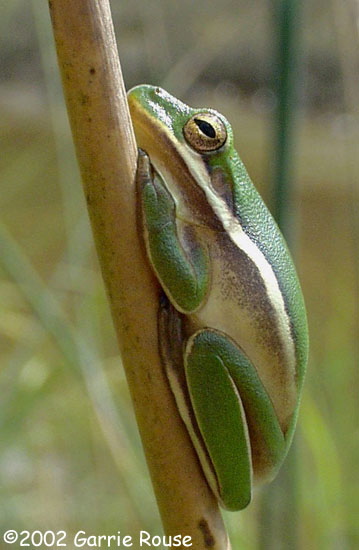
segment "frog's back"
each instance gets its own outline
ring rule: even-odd
[[[263,254],[275,273],[287,313],[289,318],[296,356],[296,367],[297,383],[300,387],[304,377],[308,352],[308,334],[306,313],[303,296],[291,255],[284,239],[276,223],[252,182],[240,158],[236,154],[235,162],[237,176],[234,180],[234,209],[236,217],[244,231]]]

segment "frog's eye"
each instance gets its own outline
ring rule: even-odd
[[[222,120],[216,114],[203,112],[204,113],[197,113],[188,120],[184,126],[183,130],[184,136],[188,144],[196,151],[200,153],[214,151],[223,146],[227,138],[227,133],[226,128]]]

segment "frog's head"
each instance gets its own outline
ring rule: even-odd
[[[128,92],[128,100],[138,145],[148,153],[156,170],[164,176],[166,172],[171,171],[170,177],[164,177],[165,181],[173,180],[181,174],[180,183],[184,186],[185,172],[190,172],[193,183],[198,187],[195,201],[203,203],[200,210],[204,210],[204,201],[208,203],[215,201],[223,202],[224,211],[228,207],[233,210],[233,166],[238,156],[233,147],[233,135],[231,126],[224,116],[212,109],[195,109],[190,107],[159,87],[148,85],[139,85]],[[200,200],[198,190],[207,195],[204,200]],[[187,185],[187,199],[190,194]]]

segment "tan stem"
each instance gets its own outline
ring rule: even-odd
[[[146,261],[136,222],[136,200],[134,184],[136,149],[119,62],[108,0],[51,0],[49,3],[64,91],[86,198],[98,254],[112,310],[112,314],[146,456],[166,535],[182,534],[192,537],[192,548],[199,550],[205,549],[228,550],[229,544],[216,501],[205,481],[186,431],[180,419],[160,363],[157,341],[157,318],[159,287]]]

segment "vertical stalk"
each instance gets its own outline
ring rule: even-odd
[[[159,288],[146,259],[137,226],[137,207],[134,183],[136,167],[136,149],[117,50],[108,0],[49,0],[50,11],[63,87],[97,251],[112,312],[113,320],[155,493],[166,534],[191,537],[192,547],[198,550],[230,550],[230,545],[215,498],[205,480],[187,432],[180,418],[170,389],[162,368],[158,350],[157,318],[159,299]],[[183,550],[188,545],[183,540]]]
[[[292,178],[294,134],[294,122],[295,118],[298,45],[299,14],[300,0],[277,0],[274,4],[274,25],[276,34],[275,71],[275,80],[274,85],[277,98],[277,106],[274,123],[274,144],[272,153],[273,163],[272,170],[273,186],[273,205],[272,212],[289,245],[293,240],[293,210],[291,202],[292,198]],[[259,549],[264,550],[296,550],[298,546],[298,529],[297,452],[295,439],[284,465],[276,481],[264,491],[260,515],[261,532],[259,538]]]
[[[278,0],[275,4],[275,26],[277,35],[275,69],[275,80],[274,84],[277,98],[277,106],[275,120],[273,159],[273,214],[283,234],[288,238],[290,232],[291,222],[290,216],[291,206],[293,153],[294,122],[296,98],[298,35],[299,0]]]

